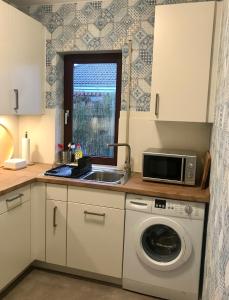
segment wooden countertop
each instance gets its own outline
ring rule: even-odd
[[[208,203],[210,198],[209,189],[201,190],[200,187],[192,187],[169,184],[142,181],[139,173],[135,173],[128,181],[125,185],[115,185],[96,183],[86,182],[81,180],[48,176],[42,174],[53,166],[46,164],[35,164],[24,169],[15,171],[0,169],[0,195],[2,195],[18,188],[22,186],[36,181],[49,183],[84,187],[109,190],[132,193],[141,195],[162,197],[181,200]]]

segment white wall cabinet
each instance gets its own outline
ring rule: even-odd
[[[68,203],[67,245],[67,266],[85,271],[114,277],[121,278],[122,274],[123,240],[124,228],[124,193],[121,193],[109,191],[102,191],[90,189],[77,189],[69,186],[69,201],[74,201]],[[96,202],[96,206],[92,204]]]
[[[1,67],[0,74],[0,114],[13,114],[24,115],[39,114],[43,113],[43,105],[44,92],[43,88],[45,59],[45,43],[44,28],[40,23],[13,7],[0,0],[0,37],[1,41],[0,58]]]
[[[7,24],[9,24],[9,5],[6,3],[0,0],[0,39],[1,43],[0,52],[0,103],[0,114],[6,113],[10,113],[10,87],[9,66],[9,56],[10,48],[9,37],[7,28]]]
[[[215,12],[216,8],[221,9],[215,2],[200,2],[198,3],[191,3],[164,5],[160,5],[156,6],[155,19],[153,59],[152,74],[152,107],[155,120],[168,121],[177,121],[200,122],[212,121],[208,115],[210,101],[209,96],[214,97],[214,93],[209,90],[216,87],[211,86],[211,68],[213,63],[212,58],[216,59],[214,51],[217,52],[218,45],[214,45],[213,40],[214,35],[219,34],[215,24],[219,26],[215,19]]]
[[[1,239],[0,254],[0,290],[4,288],[7,284],[17,277],[31,262],[30,249],[30,185],[5,195],[0,198],[0,235]]]

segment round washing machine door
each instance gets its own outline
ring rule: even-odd
[[[140,224],[136,233],[136,248],[139,259],[153,269],[163,271],[172,270],[176,269],[187,261],[191,254],[192,250],[192,245],[189,237],[184,228],[176,222],[169,218],[163,217],[151,217],[144,221]]]

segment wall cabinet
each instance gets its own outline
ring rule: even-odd
[[[123,240],[124,228],[124,212],[123,208],[124,204],[124,194],[110,191],[101,191],[90,189],[77,189],[69,187],[69,201],[74,200],[68,203],[67,247],[67,266],[85,271],[114,277],[121,278],[122,274]],[[94,201],[97,205],[93,205]],[[115,198],[117,202],[113,201]]]
[[[213,117],[208,115],[211,110],[208,105],[214,105],[211,98],[214,98],[215,92],[210,89],[215,89],[214,82],[212,84],[211,79],[215,79],[217,55],[218,50],[219,22],[221,7],[221,3],[210,2],[207,2],[161,5],[156,6],[155,19],[153,59],[152,74],[152,107],[154,111],[155,120],[168,121],[211,122]]]
[[[0,63],[1,67],[0,74],[0,114],[16,114],[20,115],[37,114],[41,114],[43,111],[43,103],[44,93],[43,89],[45,58],[45,45],[44,28],[40,23],[13,7],[0,0],[0,37],[1,41],[0,58]]]
[[[5,195],[0,198],[0,235],[1,239],[0,254],[0,290],[3,288],[16,277],[31,263],[30,248],[30,185]]]

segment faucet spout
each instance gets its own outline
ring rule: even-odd
[[[118,147],[122,146],[127,147],[128,151],[127,152],[125,164],[124,169],[128,174],[129,175],[131,175],[131,161],[130,163],[131,157],[131,148],[129,144],[125,143],[114,143],[112,144],[107,144],[108,147]]]

